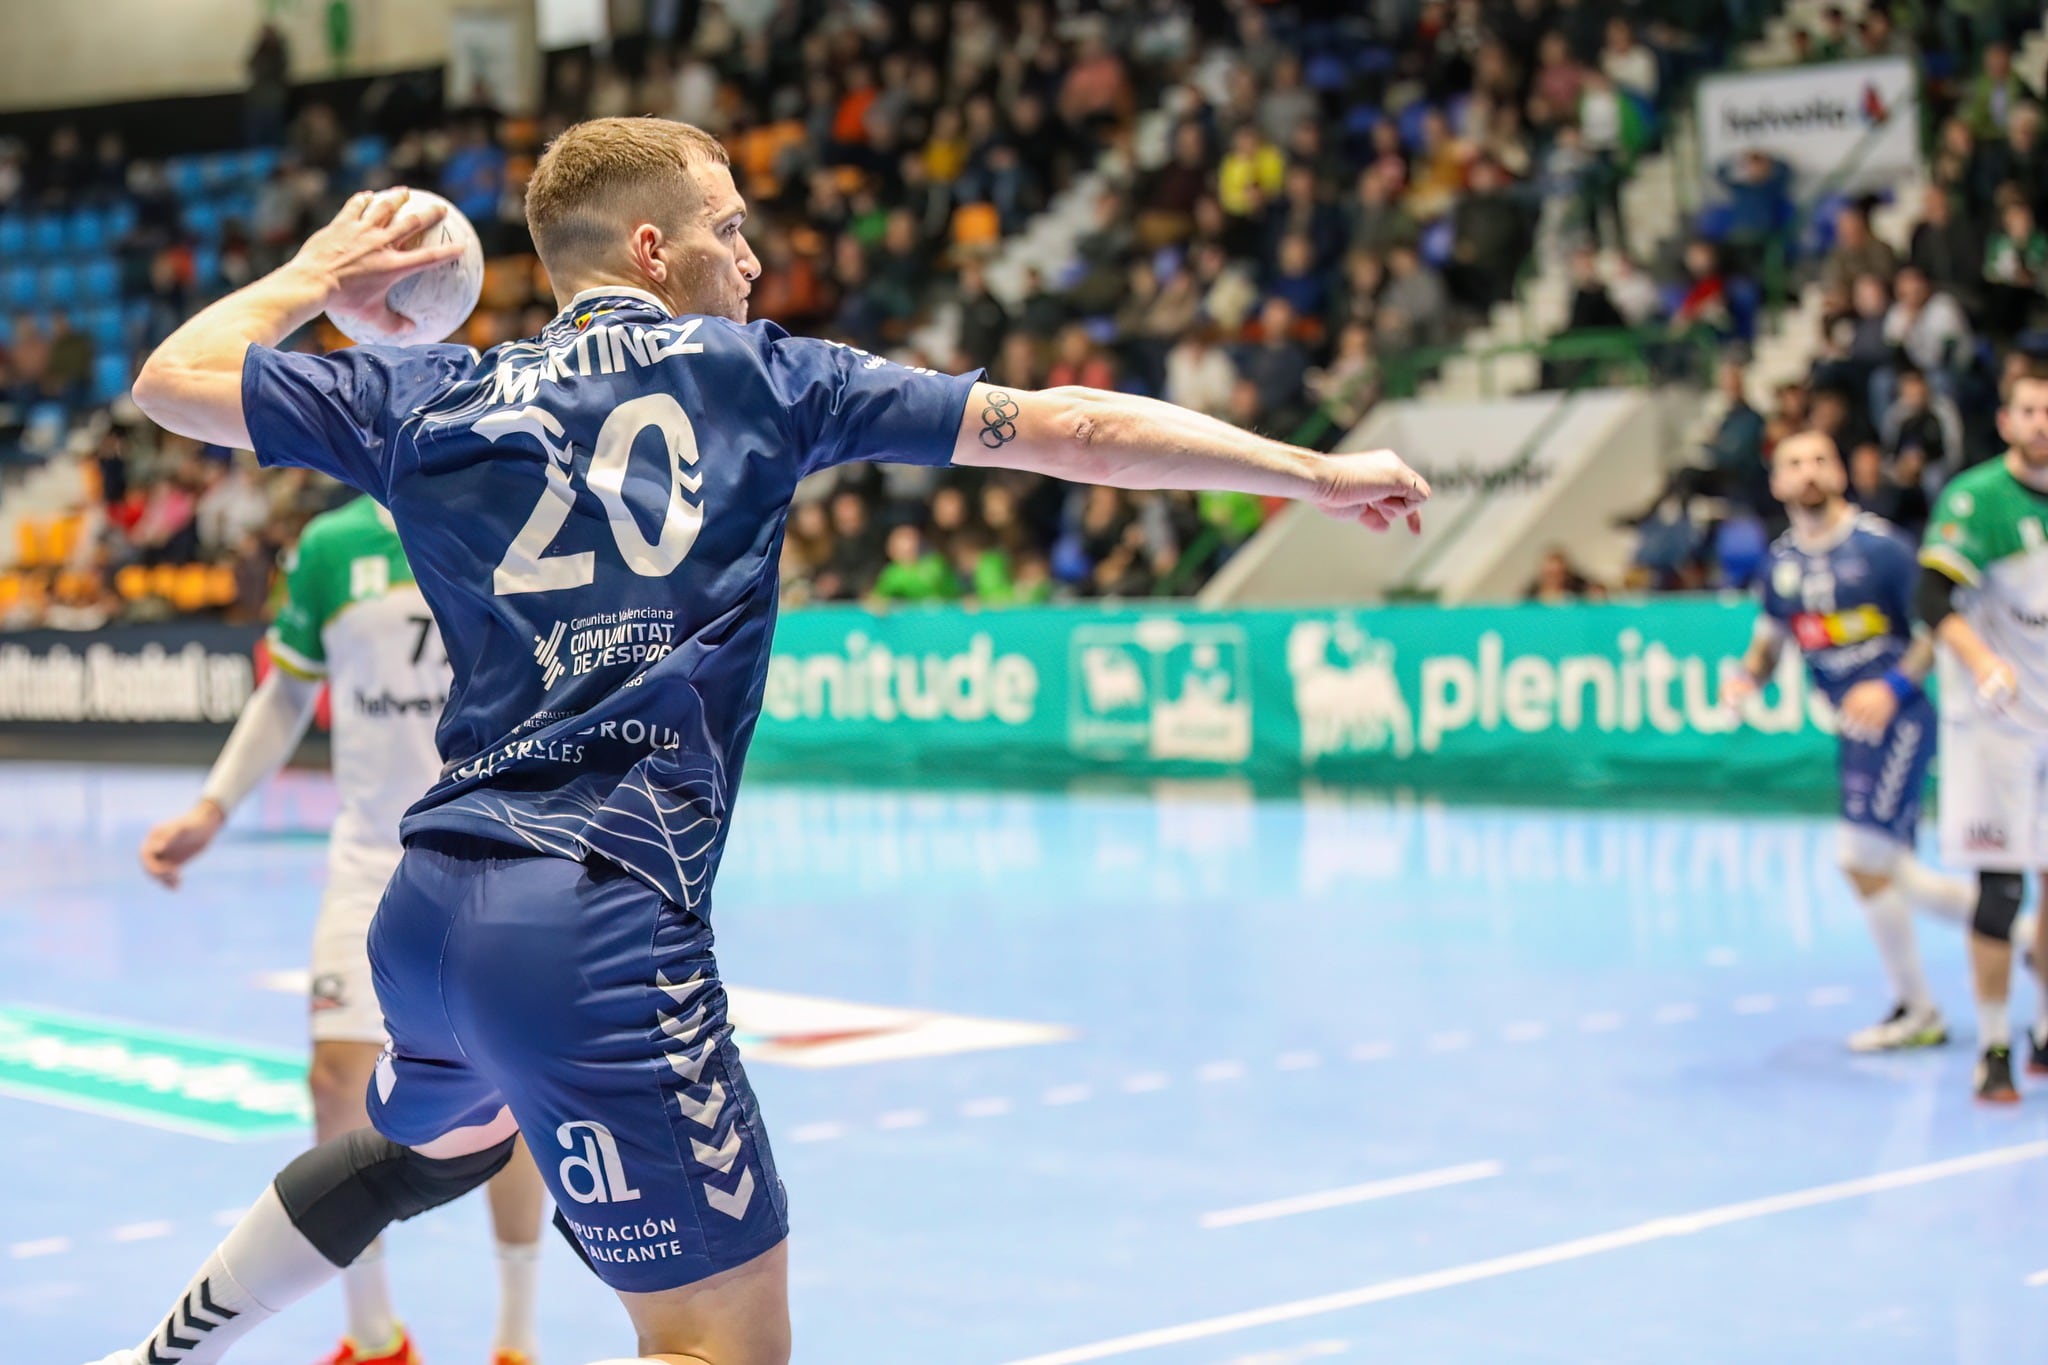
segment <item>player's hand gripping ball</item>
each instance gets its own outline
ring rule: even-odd
[[[399,221],[420,216],[428,208],[445,208],[445,216],[432,227],[402,239],[394,245],[402,250],[445,244],[460,244],[461,254],[396,279],[382,300],[404,325],[394,329],[389,319],[332,305],[327,316],[342,333],[357,343],[388,345],[428,345],[448,339],[470,316],[480,299],[484,264],[480,241],[473,225],[461,211],[431,191],[411,190],[399,212]]]

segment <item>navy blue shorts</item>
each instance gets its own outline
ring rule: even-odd
[[[751,1089],[733,1044],[709,926],[607,861],[585,864],[467,837],[438,835],[413,841],[389,885],[370,932],[369,952],[391,1042],[371,1089],[369,1111],[377,1131],[403,1145],[421,1145],[453,1129],[483,1123],[508,1104],[556,1202],[604,1282],[620,1291],[649,1292],[685,1285],[744,1263],[776,1246],[787,1234],[787,1204]]]
[[[1925,783],[1936,748],[1938,730],[1934,708],[1925,696],[1918,696],[1901,707],[1877,743],[1865,743],[1843,737],[1840,743],[1841,818],[1848,824],[1874,830],[1894,842],[1910,846],[1914,843]]]

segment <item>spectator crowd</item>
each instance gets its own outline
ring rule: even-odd
[[[1700,0],[1651,9],[1609,0],[1426,0],[1341,11],[1229,0],[870,4],[809,0],[726,8],[703,4],[613,4],[614,41],[549,56],[540,111],[516,116],[395,77],[335,103],[286,89],[281,39],[268,29],[252,49],[243,160],[220,183],[188,174],[193,158],[130,160],[117,131],[59,130],[41,147],[0,152],[0,219],[90,211],[105,215],[120,304],[80,330],[60,307],[24,310],[0,356],[0,445],[18,459],[95,453],[91,510],[47,573],[16,582],[12,618],[31,621],[55,599],[56,574],[111,613],[149,609],[113,587],[123,566],[190,552],[245,579],[332,490],[272,487],[225,452],[195,452],[150,430],[101,378],[141,356],[196,307],[277,264],[356,187],[436,186],[476,222],[491,257],[483,302],[463,338],[481,347],[535,332],[554,309],[523,225],[523,182],[551,134],[585,116],[649,114],[697,122],[725,140],[754,211],[748,231],[766,269],[752,299],[756,316],[940,369],[977,368],[1018,387],[1079,383],[1157,395],[1245,427],[1328,446],[1365,415],[1397,370],[1412,375],[1507,298],[1538,239],[1625,251],[1619,189],[1636,157],[1655,145],[1681,75],[1717,60],[1733,34],[1729,7]],[[807,487],[788,536],[785,588],[793,602],[976,598],[989,603],[1189,591],[1256,530],[1267,510],[1253,499],[1164,496],[885,469]],[[1705,262],[1683,290],[1611,277],[1577,318],[1721,325],[1715,269]],[[259,491],[270,519],[231,542],[196,534],[198,500],[221,479]],[[1080,196],[1083,222],[1058,265],[1020,269],[1009,250],[1033,217]],[[292,344],[321,348],[339,340],[319,325]],[[128,520],[134,498],[160,503],[160,517]]]

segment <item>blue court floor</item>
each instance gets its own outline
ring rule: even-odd
[[[1887,1004],[1825,820],[1448,807],[1340,791],[1255,801],[1228,786],[1184,786],[1141,796],[927,794],[755,785],[743,797],[715,911],[726,978],[753,993],[754,1075],[792,1200],[797,1360],[825,1365],[1288,1365],[1292,1362],[1996,1362],[2048,1357],[2048,1082],[2011,1110],[1978,1109],[1967,1096],[1972,1028],[1957,935],[1925,924],[1921,940],[1959,1041],[1932,1055],[1856,1060],[1840,1040]],[[196,771],[19,765],[0,769],[0,1008],[30,1008],[298,1053],[304,1005],[293,993],[319,892],[330,790],[319,777],[290,776],[256,799],[176,895],[144,882],[132,853],[146,827],[196,794]],[[139,1339],[239,1208],[300,1145],[291,1133],[231,1143],[20,1097],[0,1100],[0,1357],[9,1365],[73,1365]],[[494,1285],[483,1205],[472,1199],[398,1229],[389,1239],[396,1294],[430,1365],[485,1361]],[[541,1293],[546,1365],[631,1353],[622,1314],[550,1233]],[[233,1359],[299,1365],[329,1348],[339,1326],[337,1293],[290,1311]]]

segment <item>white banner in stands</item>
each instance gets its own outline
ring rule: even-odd
[[[1702,171],[1710,191],[1720,193],[1715,173],[1752,148],[1765,152],[1789,165],[1800,188],[1810,192],[1854,155],[1858,164],[1841,187],[1852,192],[1876,191],[1916,174],[1920,163],[1917,77],[1912,63],[1906,58],[1889,57],[1708,77],[1698,86],[1697,109]]]

